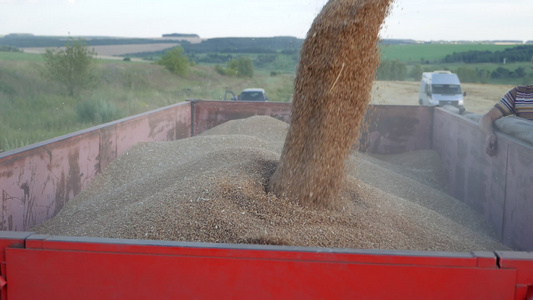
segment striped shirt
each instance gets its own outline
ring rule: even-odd
[[[533,121],[533,85],[529,85],[525,86],[518,86],[514,88],[506,94],[505,93],[504,97],[494,106],[501,111],[504,116],[512,115]]]

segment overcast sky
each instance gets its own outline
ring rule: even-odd
[[[129,37],[158,37],[166,33],[194,33],[203,38],[222,37],[250,37],[293,36],[304,38],[314,19],[327,0],[0,0],[0,35],[12,33],[32,33],[38,35],[65,35],[80,36],[95,35]],[[381,33],[381,38],[391,38],[425,40],[533,40],[533,23],[531,15],[533,11],[533,0],[396,0]]]

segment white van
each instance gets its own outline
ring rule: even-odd
[[[424,72],[422,76],[419,93],[419,104],[425,106],[440,106],[451,105],[457,107],[462,113],[464,110],[464,94],[462,93],[460,81],[457,75],[449,71],[436,71],[432,72]]]

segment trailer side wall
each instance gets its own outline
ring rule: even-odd
[[[465,253],[439,253],[408,251],[361,250],[194,243],[83,238],[49,237],[42,235],[25,236],[25,247],[9,247],[5,250],[7,263],[7,299],[167,299],[180,298],[269,299],[380,298],[424,299],[524,299],[530,278],[527,269],[531,264],[531,255],[515,256],[503,253],[499,260],[506,268],[498,267],[498,256],[491,252]]]
[[[437,151],[441,158],[443,167],[448,177],[449,193],[456,198],[467,203],[485,216],[497,232],[504,243],[515,249],[527,251],[533,250],[533,196],[533,146],[529,145],[501,132],[497,132],[498,153],[493,158],[485,154],[485,137],[481,132],[477,123],[462,116],[451,113],[443,109],[436,108],[434,113],[433,128],[433,149]]]
[[[0,154],[0,194],[1,192],[0,230],[25,231],[53,216],[71,199],[83,190],[110,162],[139,142],[162,141],[189,137],[191,133],[191,103],[182,103],[99,126]]]
[[[286,122],[290,121],[290,104],[270,102],[202,101],[192,100],[29,146],[0,154],[0,187],[2,206],[0,217],[0,230],[25,231],[55,215],[66,202],[84,189],[90,181],[112,161],[138,142],[173,140],[193,136],[229,120],[249,117],[255,115],[268,115]],[[372,153],[392,154],[425,149],[435,149],[440,155],[448,178],[450,195],[468,203],[482,213],[494,227],[504,243],[518,250],[533,251],[533,240],[527,237],[533,236],[533,207],[530,202],[533,198],[532,147],[498,132],[500,152],[493,159],[484,154],[484,138],[474,122],[444,109],[416,106],[376,106],[369,107],[361,128],[360,150]]]

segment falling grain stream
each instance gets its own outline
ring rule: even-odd
[[[378,34],[392,0],[335,0],[328,2],[313,23],[301,50],[301,57],[296,78],[291,122],[279,164],[269,184],[269,190],[279,196],[296,199],[303,204],[313,204],[326,207],[340,207],[338,194],[345,181],[346,172],[345,163],[359,132],[359,127],[371,97],[372,84],[379,61],[378,44]]]

